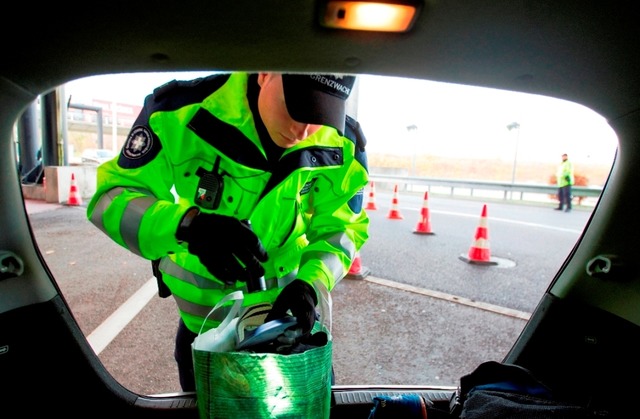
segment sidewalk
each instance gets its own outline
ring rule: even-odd
[[[28,214],[33,214],[52,210],[57,209],[63,206],[62,204],[54,203],[50,203],[43,200],[25,199],[25,206]]]

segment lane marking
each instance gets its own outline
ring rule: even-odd
[[[115,311],[86,338],[97,355],[99,355],[108,345],[148,303],[158,292],[156,277],[152,277],[122,305]]]
[[[377,284],[392,288],[410,292],[435,298],[476,308],[502,315],[528,321],[532,314],[524,312],[474,300],[437,291],[425,289],[384,279],[371,276],[366,276],[364,280]]]
[[[583,234],[584,229],[580,230],[561,227],[556,227],[538,223],[526,222],[511,219],[492,217],[491,215],[489,218],[490,221],[494,220],[499,222],[515,224],[532,227],[558,231],[577,234]],[[430,207],[430,213],[434,213],[470,218],[478,218],[477,214],[462,213],[443,210],[435,210]],[[422,209],[422,207],[415,207],[411,201],[408,205],[399,205],[400,209],[405,209],[409,211],[416,211],[419,213]],[[534,205],[524,205],[528,207],[533,207]],[[500,202],[497,204],[506,205]],[[529,203],[533,201],[525,201]],[[593,212],[593,207],[590,212]]]
[[[158,292],[156,277],[151,277],[147,282],[93,331],[87,338],[96,355],[100,354],[140,312]],[[410,292],[480,309],[502,315],[527,321],[531,314],[524,312],[473,300],[454,295],[404,284],[368,275],[363,279],[372,283],[404,291]]]
[[[505,223],[516,224],[525,226],[545,229],[577,234],[582,234],[583,230],[572,229],[561,227],[557,227],[536,223],[526,222],[510,219],[489,216],[489,221],[495,221]],[[478,218],[478,214],[472,214],[430,209],[431,214],[435,213],[439,214],[471,218]],[[411,206],[401,206],[401,209],[412,211],[420,212],[422,208],[419,208]]]
[[[536,223],[526,222],[509,219],[494,217],[489,216],[489,221],[494,221],[506,223],[515,224],[532,227],[547,229],[551,230],[580,234],[584,232],[582,230],[578,230],[560,227],[550,226]],[[478,216],[469,214],[452,212],[446,211],[435,210],[429,212],[471,218],[478,218]],[[411,210],[416,208],[408,208]]]

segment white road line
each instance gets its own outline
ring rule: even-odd
[[[156,277],[151,277],[148,281],[91,333],[87,338],[89,343],[98,356],[135,317],[158,292]],[[453,295],[400,283],[368,275],[363,279],[370,282],[389,287],[456,303],[523,320],[529,320],[531,314],[524,312],[473,300]]]
[[[530,317],[530,313],[520,311],[473,300],[432,290],[425,289],[384,279],[371,276],[366,276],[364,280],[381,285],[423,295],[448,301],[472,307],[523,320],[528,321]]]
[[[558,231],[580,234],[584,231],[581,230],[571,229],[559,227],[550,226],[536,223],[526,222],[510,219],[500,218],[489,216],[489,222],[494,222],[492,221],[514,224],[522,225],[526,226]],[[470,214],[446,211],[438,210],[430,210],[430,213],[436,213],[455,216],[471,218],[479,218],[479,215],[474,215]],[[413,211],[419,211],[422,210],[414,207],[406,207],[406,209]]]
[[[87,338],[96,355],[99,355],[108,345],[127,325],[158,292],[156,277],[152,277],[147,282],[90,334]]]

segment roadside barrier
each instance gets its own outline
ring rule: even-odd
[[[371,273],[369,269],[363,266],[359,252],[358,252],[345,278],[352,279],[363,279]]]
[[[377,206],[375,200],[375,186],[373,181],[371,181],[370,184],[369,198],[365,209],[368,210],[377,210]]]
[[[77,185],[76,184],[75,175],[73,172],[71,175],[71,182],[69,196],[67,203],[67,205],[72,206],[78,206],[82,205],[82,199],[78,191]]]
[[[479,225],[476,230],[473,242],[469,250],[467,255],[460,255],[460,259],[468,263],[487,265],[496,265],[497,261],[491,258],[488,230],[487,205],[484,204],[481,215]]]
[[[387,218],[400,220],[404,218],[400,213],[399,209],[398,208],[398,188],[397,183],[394,188],[394,191],[392,201],[392,205],[390,210],[387,216]]]
[[[417,225],[413,233],[416,234],[420,234],[433,235],[434,233],[432,230],[431,225],[429,209],[428,200],[428,192],[425,191],[424,195],[423,206],[420,212],[420,217]]]

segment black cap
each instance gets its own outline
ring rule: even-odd
[[[356,80],[355,76],[315,74],[282,74],[282,80],[286,106],[291,117],[298,122],[304,123],[330,126],[336,128],[342,136],[345,128],[346,106],[346,101],[352,90]]]

